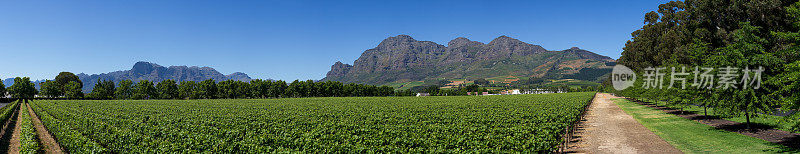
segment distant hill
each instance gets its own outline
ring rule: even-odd
[[[610,73],[611,66],[615,63],[614,59],[574,47],[570,49],[558,51],[550,51],[538,45],[529,44],[516,39],[505,36],[500,36],[487,44],[460,37],[449,42],[447,46],[428,41],[418,41],[407,35],[398,35],[384,40],[376,47],[363,52],[353,65],[336,62],[323,80],[341,81],[350,83],[383,84],[397,82],[418,81],[443,78],[452,79],[487,78],[501,76],[519,76],[557,79],[568,78],[578,78],[582,80],[599,81],[600,76]]]
[[[76,74],[83,83],[83,91],[87,93],[91,91],[98,79],[105,80],[111,80],[118,83],[121,80],[131,80],[135,82],[143,80],[147,80],[155,82],[159,82],[164,80],[171,79],[178,81],[201,81],[209,79],[213,79],[217,81],[230,80],[250,81],[251,79],[247,74],[239,72],[233,73],[228,75],[224,75],[214,69],[209,67],[185,66],[172,66],[166,67],[156,64],[148,62],[136,62],[131,70],[127,70],[105,73],[88,75],[84,73]],[[6,86],[11,86],[13,83],[13,78],[10,78],[3,81]],[[45,80],[35,81],[37,85]]]

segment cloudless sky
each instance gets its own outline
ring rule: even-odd
[[[151,0],[120,1],[109,0],[37,1],[12,0],[0,2],[0,79],[26,75],[34,79],[52,79],[61,71],[94,74],[130,69],[136,61],[147,61],[166,66],[179,65],[212,67],[225,74],[242,71],[253,78],[290,79],[322,79],[335,61],[351,64],[365,50],[375,47],[385,38],[402,34],[409,35],[418,40],[433,41],[443,45],[459,36],[486,43],[499,36],[506,35],[528,43],[540,45],[549,50],[561,50],[578,47],[617,59],[626,41],[630,39],[630,33],[641,28],[644,14],[655,9],[666,0],[600,1],[583,0],[509,1],[500,0],[482,1],[257,1]]]

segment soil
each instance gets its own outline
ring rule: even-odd
[[[584,118],[578,125],[578,130],[574,133],[575,138],[571,140],[568,149],[564,152],[569,153],[683,153],[665,141],[638,122],[631,116],[627,114],[618,106],[609,99],[614,98],[618,98],[609,94],[598,93],[588,109]]]
[[[9,119],[2,123],[2,129],[0,129],[0,153],[6,153],[10,150],[11,144],[11,138],[13,137],[14,131],[17,125],[17,112],[13,112],[9,118]],[[8,105],[10,105],[7,103],[1,106]]]
[[[630,100],[639,104],[658,109],[671,114],[681,117],[699,122],[719,129],[738,133],[744,135],[762,139],[773,143],[780,144],[795,149],[800,149],[800,133],[793,133],[775,129],[770,126],[755,124],[751,124],[749,130],[746,124],[727,120],[721,118],[716,116],[712,116],[706,117],[702,115],[691,112],[681,111],[677,109],[660,106],[653,103],[627,98]]]
[[[21,144],[20,141],[20,136],[21,131],[20,126],[21,123],[20,116],[16,116],[14,122],[15,120],[15,125],[13,130],[11,139],[9,142],[9,147],[7,152],[10,154],[15,154],[19,153],[19,149]],[[16,110],[19,111],[21,111],[20,110]],[[20,108],[21,109],[21,105]]]

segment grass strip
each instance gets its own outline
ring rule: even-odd
[[[781,153],[785,152],[794,153],[800,152],[796,150],[760,139],[747,136],[736,133],[718,129],[712,127],[698,122],[672,115],[656,109],[634,103],[624,99],[613,99],[616,104],[640,123],[669,143],[680,150],[686,153]]]

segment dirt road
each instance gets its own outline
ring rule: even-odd
[[[585,116],[585,120],[578,125],[579,129],[575,135],[576,137],[567,152],[572,153],[683,153],[675,148],[655,134],[639,123],[631,116],[627,114],[609,99],[616,98],[610,94],[598,93],[589,108]]]

